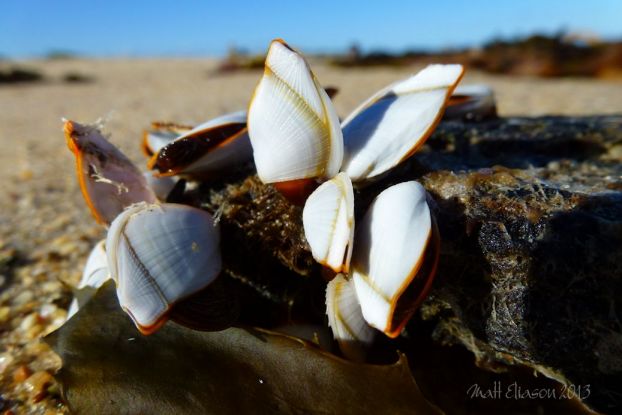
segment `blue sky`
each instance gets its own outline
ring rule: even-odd
[[[59,50],[94,56],[189,56],[222,55],[231,44],[255,52],[263,51],[273,37],[281,37],[306,52],[341,51],[353,42],[358,42],[365,51],[382,48],[397,51],[409,48],[445,48],[479,44],[494,37],[507,37],[525,35],[535,32],[553,33],[560,29],[587,31],[605,38],[622,38],[622,0],[475,0],[381,1],[361,0],[267,1],[223,0],[218,2],[190,0],[165,1],[33,0],[4,0],[0,17],[0,55],[15,57],[36,56]]]

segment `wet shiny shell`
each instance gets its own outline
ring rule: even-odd
[[[206,175],[219,173],[225,169],[237,166],[248,161],[252,158],[252,150],[246,127],[246,112],[242,111],[234,113],[227,114],[204,123],[178,137],[161,148],[148,163],[148,168],[158,170],[162,176],[178,175]]]

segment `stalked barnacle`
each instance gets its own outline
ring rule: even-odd
[[[95,294],[96,290],[104,284],[110,277],[106,255],[105,240],[102,240],[94,246],[88,258],[79,283],[74,294],[74,298],[71,303],[66,317],[69,318],[77,312],[79,308],[83,305]]]
[[[370,345],[373,341],[376,331],[367,324],[362,313],[361,305],[358,299],[352,279],[347,279],[343,274],[339,274],[327,284],[326,293],[326,313],[328,317],[328,322],[343,354],[351,360],[364,361],[366,353],[366,347]]]
[[[306,185],[308,181],[329,179],[338,173],[343,159],[343,139],[338,117],[329,97],[317,80],[303,57],[280,39],[272,42],[266,57],[264,73],[250,101],[248,116],[248,126],[255,164],[259,178],[265,183],[272,183],[288,189],[288,182],[295,181],[297,187]]]
[[[446,119],[481,120],[488,118],[493,118],[497,116],[496,102],[493,90],[487,85],[474,84],[470,85],[461,85],[456,88],[449,100],[447,108],[444,117]]]
[[[301,186],[308,179],[323,181],[334,177],[340,170],[346,172],[355,185],[364,183],[386,172],[410,156],[424,143],[442,117],[446,104],[465,71],[461,65],[430,65],[415,75],[390,85],[374,94],[351,113],[340,125],[332,103],[322,88],[303,57],[279,38],[271,43],[266,59],[264,74],[251,100],[248,117],[250,139],[259,178],[265,183],[279,183],[296,181]]]
[[[151,204],[141,203],[128,208],[114,220],[110,227],[106,241],[108,252],[108,264],[111,275],[117,286],[117,293],[121,307],[128,313],[142,334],[150,334],[159,328],[166,320],[167,314],[175,303],[206,287],[219,275],[221,268],[221,260],[219,242],[219,228],[209,213],[199,209],[184,205],[170,204]]]
[[[323,184],[309,197],[303,213],[305,233],[315,259],[334,270],[342,270],[346,274],[360,304],[363,319],[370,325],[391,337],[396,337],[428,293],[435,275],[439,254],[439,234],[427,204],[425,189],[418,183],[413,181],[401,183],[390,187],[381,192],[373,202],[354,232],[354,219],[347,214],[353,205],[336,184],[337,179],[344,180],[345,174],[341,173],[336,178]],[[327,308],[329,321],[338,321],[340,317],[334,313],[342,313],[328,290],[326,302],[333,305]],[[336,340],[342,338],[343,334],[337,331],[335,324],[331,323]]]
[[[141,150],[146,157],[151,158],[161,150],[165,146],[180,136],[192,130],[194,127],[168,122],[156,122],[151,123],[151,128],[144,131],[141,146]]]
[[[177,175],[199,177],[208,177],[244,163],[252,159],[252,150],[247,131],[247,115],[245,111],[238,111],[212,119],[182,134],[158,148],[149,161],[147,168],[157,170],[161,176],[170,176]],[[156,144],[156,140],[152,140],[153,144]]]
[[[97,222],[106,225],[110,223],[124,208],[138,202],[145,202],[152,203],[156,202],[156,196],[148,185],[144,176],[124,154],[107,140],[96,126],[84,125],[71,121],[65,121],[64,131],[68,147],[74,153],[76,160],[77,176],[83,196],[90,210]]]
[[[345,148],[344,160],[342,168],[355,183],[364,182],[383,174],[409,157],[417,151],[431,134],[442,117],[446,105],[456,86],[463,76],[464,68],[460,65],[430,65],[411,77],[397,82],[379,91],[354,110],[342,123]]]
[[[143,136],[142,149],[150,157],[148,167],[156,171],[155,176],[145,176],[94,128],[66,124],[68,140],[77,157],[83,192],[90,207],[105,224],[111,223],[106,241],[107,271],[116,284],[120,304],[143,334],[153,333],[166,321],[175,303],[204,289],[220,274],[221,262],[218,225],[208,212],[189,206],[163,203],[175,180],[172,176],[196,178],[212,177],[254,158],[259,180],[272,185],[303,206],[302,217],[304,232],[314,259],[337,274],[325,292],[329,324],[345,356],[360,360],[374,336],[374,328],[391,337],[397,336],[429,289],[438,259],[438,233],[426,202],[425,189],[415,182],[400,183],[381,192],[355,228],[355,188],[377,179],[414,153],[433,131],[464,71],[461,65],[430,65],[414,76],[395,83],[374,94],[340,123],[327,91],[321,86],[303,57],[281,40],[274,40],[268,50],[264,73],[251,99],[248,114],[242,111],[218,117],[194,128],[168,123],[157,123]]]
[[[436,270],[439,237],[427,204],[425,190],[416,182],[401,183],[383,191],[372,204],[355,234],[353,185],[361,186],[379,177],[413,154],[428,138],[443,115],[444,110],[464,71],[462,65],[430,65],[415,75],[390,85],[376,93],[357,108],[335,129],[335,111],[303,57],[279,39],[272,42],[267,56],[264,75],[255,92],[249,108],[249,131],[259,178],[266,183],[286,183],[299,190],[309,179],[323,183],[307,196],[303,211],[304,232],[313,256],[319,262],[340,275],[327,289],[327,312],[330,324],[344,354],[351,354],[342,341],[346,332],[350,341],[368,337],[347,331],[340,306],[350,307],[356,297],[362,321],[392,337],[397,336],[428,291]],[[341,303],[339,292],[355,293]],[[357,333],[365,331],[358,325]]]
[[[383,332],[390,337],[397,337],[428,292],[435,274],[439,256],[440,241],[438,232],[426,200],[426,190],[416,181],[409,181],[392,186],[380,193],[372,203],[356,231],[350,276],[353,280],[364,318],[372,326]]]
[[[159,201],[166,201],[166,199],[177,183],[179,179],[177,176],[164,176],[154,175],[151,171],[143,173],[146,180],[147,184],[152,190],[156,196]]]
[[[208,212],[191,206],[163,203],[159,203],[146,178],[129,159],[104,137],[97,128],[67,121],[64,126],[70,149],[77,155],[78,176],[84,196],[95,217],[106,225],[110,225],[105,242],[97,244],[89,257],[71,312],[75,312],[110,276],[116,284],[119,303],[143,334],[153,333],[165,322],[172,307],[180,301],[205,288],[217,278],[221,269],[220,240],[219,227]]]
[[[305,234],[310,246],[314,259],[320,263],[332,269],[336,273],[341,272],[348,273],[354,233],[354,195],[351,181],[345,173],[339,173],[336,177],[320,185],[308,198],[303,209],[303,223]]]

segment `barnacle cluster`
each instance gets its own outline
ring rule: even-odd
[[[355,219],[355,189],[369,185],[416,152],[434,130],[464,72],[461,65],[430,65],[418,73],[378,91],[340,122],[327,91],[322,87],[302,55],[278,38],[269,45],[264,71],[246,111],[227,114],[194,127],[156,122],[144,135],[142,144],[151,172],[143,174],[94,127],[66,120],[65,133],[68,144],[76,157],[78,178],[85,199],[96,220],[108,228],[107,241],[97,244],[84,271],[81,287],[98,287],[110,277],[115,283],[119,303],[143,334],[149,334],[161,327],[180,302],[216,281],[222,269],[218,218],[197,207],[164,202],[179,177],[197,181],[218,177],[243,163],[254,162],[259,180],[280,190],[293,203],[303,205],[302,224],[313,258],[327,269],[326,309],[330,326],[345,355],[354,359],[363,359],[365,347],[379,331],[392,338],[398,335],[428,291],[438,262],[439,237],[423,186],[414,181],[399,183],[382,191],[361,218]],[[88,299],[83,296],[72,304],[72,314]],[[454,111],[466,100],[455,96]]]

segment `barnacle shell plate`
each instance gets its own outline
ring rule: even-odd
[[[336,177],[322,184],[308,197],[303,210],[303,222],[305,233],[315,260],[337,272],[348,272],[351,255],[354,232],[354,197],[351,181],[345,173],[339,173]]]
[[[345,278],[343,274],[338,274],[335,278],[328,283],[326,291],[326,311],[331,329],[334,337],[338,342],[341,350],[344,355],[352,360],[363,361],[365,356],[365,347],[374,340],[375,330],[367,324],[362,314],[361,307],[357,298],[353,282]]]
[[[426,192],[419,183],[412,181],[395,185],[381,192],[371,205],[363,220],[357,227],[355,238],[351,269],[351,273],[364,318],[371,325],[391,337],[397,336],[429,289],[438,259],[438,235],[426,199]]]
[[[83,196],[97,223],[108,224],[129,205],[140,202],[154,203],[157,198],[147,184],[144,176],[125,155],[105,138],[96,126],[83,125],[72,121],[66,121],[64,127],[67,144],[76,157],[76,163],[77,175]]]
[[[343,157],[343,140],[338,117],[330,99],[313,74],[304,58],[281,40],[276,40],[271,43],[266,59],[264,73],[250,102],[248,118],[248,127],[258,174],[263,183],[272,183],[311,178],[332,178],[338,173]]]
[[[90,253],[85,266],[81,279],[77,288],[80,295],[76,294],[76,298],[74,298],[70,306],[67,314],[69,318],[77,312],[80,306],[90,299],[95,294],[96,290],[104,284],[110,277],[105,247],[105,239],[96,244]]]
[[[203,175],[216,174],[224,170],[249,161],[252,157],[252,149],[248,135],[246,125],[247,116],[245,111],[239,111],[215,118],[204,123],[181,135],[161,148],[148,163],[149,169],[158,169],[161,175]]]
[[[121,306],[131,317],[142,334],[151,334],[164,323],[168,311],[173,304],[207,286],[219,275],[221,268],[221,258],[219,246],[219,230],[210,214],[199,209],[183,205],[169,204],[158,205],[142,203],[130,207],[114,220],[109,230],[106,242],[108,253],[108,262],[111,274],[117,285],[117,294]]]
[[[447,100],[464,73],[462,65],[452,65],[430,65],[412,77],[397,82],[376,93],[350,114],[342,123],[345,151],[342,169],[349,175],[353,182],[365,181],[386,172],[414,153],[425,141],[431,133],[442,116]]]

